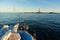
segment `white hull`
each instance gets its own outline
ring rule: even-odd
[[[19,24],[15,25],[13,30],[9,30],[3,35],[1,40],[20,40],[21,38],[19,33],[17,33],[17,31]]]

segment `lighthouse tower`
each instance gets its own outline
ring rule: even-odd
[[[36,13],[41,13],[40,9],[40,7]]]
[[[38,10],[39,14],[40,12],[40,7]]]

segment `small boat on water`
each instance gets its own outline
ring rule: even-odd
[[[1,38],[1,40],[37,40],[35,39],[34,39],[32,35],[26,31],[24,31],[29,29],[29,28],[26,24],[25,22],[23,28],[24,26],[24,30],[20,30],[19,34],[18,31],[18,27],[20,26],[18,22],[15,26],[14,25],[12,30],[8,30]],[[8,28],[9,26],[8,25],[4,25],[4,28]]]

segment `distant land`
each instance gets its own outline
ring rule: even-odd
[[[11,11],[7,12],[9,11],[3,12],[4,11],[0,12],[1,13],[14,13],[26,14],[60,14],[59,12],[42,12],[40,9],[40,7],[37,11],[33,12],[29,11],[31,12],[26,11],[24,12],[17,11],[15,10],[17,9],[13,8],[12,12]]]
[[[60,13],[56,12],[0,12],[1,13],[15,13],[26,14],[60,14]]]
[[[19,13],[28,14],[60,14],[60,13],[56,12],[21,12]]]

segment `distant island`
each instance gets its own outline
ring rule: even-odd
[[[60,14],[60,13],[54,12],[16,12],[14,13],[26,14]]]
[[[41,12],[40,7],[37,12],[24,12],[22,13],[34,14],[60,14],[60,13],[56,12]]]

